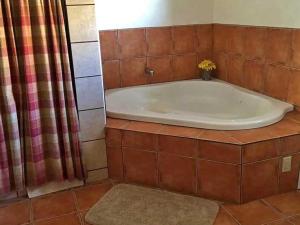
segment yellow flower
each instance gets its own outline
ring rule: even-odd
[[[198,68],[208,71],[210,71],[216,69],[216,66],[212,61],[208,60],[203,60],[198,66]]]

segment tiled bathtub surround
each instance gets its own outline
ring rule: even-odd
[[[218,77],[229,82],[242,86],[291,103],[298,106],[300,105],[300,29],[277,28],[231,25],[213,24],[213,55],[218,67]]]
[[[197,67],[197,63],[203,59],[211,57],[212,49],[212,25],[197,25],[151,28],[126,29],[122,30],[100,31],[100,40],[104,78],[104,85],[106,89],[162,82],[196,78],[199,74]],[[145,74],[145,67],[153,68],[156,72],[154,76],[150,77]]]
[[[216,61],[218,69],[216,73],[216,77],[229,82],[289,102],[300,107],[300,33],[299,29],[261,27],[217,24],[199,25],[130,29],[107,31],[100,31],[100,38],[105,89],[129,86],[195,78],[199,77],[198,62],[205,58],[212,58]],[[152,77],[147,76],[144,71],[146,66],[154,69],[157,73]]]
[[[106,135],[109,175],[112,178],[128,182],[148,185],[225,201],[239,202],[247,202],[279,193],[296,190],[298,181],[300,160],[300,113],[294,112],[288,114],[286,118],[280,122],[265,128],[237,131],[220,131],[171,126],[159,124],[112,119],[108,119]],[[284,156],[292,156],[292,167],[290,172],[282,172],[282,161]]]

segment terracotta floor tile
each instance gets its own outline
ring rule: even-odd
[[[295,225],[300,225],[300,215],[294,217],[287,219]]]
[[[34,220],[38,220],[42,219],[51,218],[58,216],[59,216],[73,212],[76,210],[74,199],[74,198],[71,191],[68,191],[64,192],[60,192],[32,199],[32,204],[33,214]]]
[[[107,182],[108,183],[97,184],[93,185],[89,185],[78,189],[75,189],[74,191],[76,195],[78,206],[80,210],[84,210],[89,208],[93,206],[112,186],[112,184]]]
[[[291,193],[287,193],[270,197],[265,199],[265,201],[266,201],[281,212],[286,215],[290,216],[298,214],[300,214],[300,192],[289,192]]]
[[[275,222],[264,224],[265,225],[295,225],[288,220],[286,219],[282,219],[284,220],[273,221]]]
[[[57,217],[50,219],[42,220],[34,223],[34,225],[81,225],[80,218],[76,213],[72,213],[72,214],[65,215],[63,216]]]
[[[85,215],[87,214],[88,210],[87,210],[80,212],[81,222],[82,220],[82,225],[93,225],[85,221]]]
[[[239,225],[235,222],[234,218],[229,215],[224,209],[220,208],[219,212],[214,223],[214,225]]]
[[[13,203],[12,203],[6,206],[0,208],[0,224],[3,225],[19,225],[27,223],[31,222],[30,221],[30,212],[29,201],[27,200],[19,202]]]
[[[224,206],[227,211],[235,218],[236,218],[241,225],[257,225],[269,223],[277,220],[282,219],[282,216],[277,212],[267,205],[260,201],[256,201],[241,205],[226,205]]]

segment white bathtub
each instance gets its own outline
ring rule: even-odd
[[[293,105],[286,103],[264,95],[217,80],[210,81],[194,80],[182,81],[158,84],[115,89],[106,91],[106,108],[108,117],[166,124],[209,129],[222,130],[237,130],[255,128],[266,126],[277,122],[281,120],[287,112],[293,110]]]

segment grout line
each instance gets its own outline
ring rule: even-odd
[[[78,203],[76,194],[74,190],[74,189],[69,190],[71,191],[73,199],[75,205],[76,213],[80,211]]]
[[[224,206],[225,205],[221,205],[220,207],[235,221],[238,225],[242,225],[241,224],[238,220],[238,219],[233,216]]]
[[[29,211],[30,216],[29,214],[30,218],[30,222],[28,223],[33,223],[34,221],[34,214],[33,210],[32,201],[33,200],[29,199],[29,209],[30,213]]]
[[[286,218],[289,217],[282,212],[267,201],[263,198],[261,199],[259,199],[259,201],[270,208],[279,215],[283,217],[284,220]]]
[[[73,211],[71,212],[66,213],[59,215],[53,216],[45,218],[41,218],[33,221],[32,223],[36,222],[47,221],[60,218],[60,217],[64,217],[65,216],[75,214],[76,216],[77,211]]]
[[[81,141],[81,143],[93,142],[94,141],[105,140],[105,137],[102,138],[94,139]]]
[[[76,75],[75,80],[80,79],[86,78],[99,77],[103,77],[103,75],[101,74],[95,74],[93,75],[81,76],[77,76]]]
[[[78,44],[91,43],[99,43],[99,41],[97,40],[89,40],[87,41],[72,41],[69,43],[74,44]]]
[[[77,77],[76,76],[75,80],[84,79],[96,77],[102,77],[102,75],[89,75],[91,76]]]
[[[87,171],[87,172],[91,172],[101,170],[108,169],[108,166],[104,167],[102,167],[94,169],[88,170]]]
[[[95,110],[104,109],[104,105],[103,107],[99,107],[86,109],[79,109],[79,113],[82,112]]]

